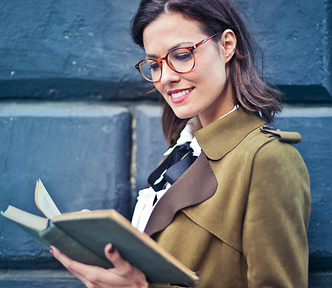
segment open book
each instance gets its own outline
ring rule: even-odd
[[[193,283],[198,281],[196,274],[181,263],[160,246],[146,234],[142,233],[132,226],[128,220],[114,210],[98,210],[89,212],[71,213],[67,213],[61,214],[40,180],[36,183],[35,196],[35,203],[47,218],[40,217],[11,206],[5,211],[0,213],[31,236],[48,248],[52,245],[56,247],[72,259],[87,264],[99,266],[105,268],[112,268],[113,265],[104,254],[104,248],[108,243],[112,243],[121,254],[123,258],[142,271],[152,283],[178,284],[183,283]]]

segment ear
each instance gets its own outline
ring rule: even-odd
[[[223,33],[220,42],[221,48],[221,52],[225,60],[225,63],[229,62],[235,53],[237,44],[237,39],[235,33],[230,29],[226,29]]]

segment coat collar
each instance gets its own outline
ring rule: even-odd
[[[212,160],[219,160],[226,154],[233,149],[253,130],[264,124],[264,121],[259,116],[254,113],[248,112],[242,108],[238,108],[238,109],[225,117],[214,122],[195,133],[198,142],[208,158]]]
[[[161,231],[171,224],[177,212],[187,207],[199,204],[212,197],[215,193],[218,185],[217,180],[209,164],[208,159],[215,160],[219,160],[226,154],[239,144],[251,131],[264,124],[264,121],[256,114],[246,112],[244,109],[240,108],[223,118],[199,130],[195,135],[202,149],[200,156],[176,182],[170,188],[157,204],[151,215],[144,232],[151,236],[153,234]]]

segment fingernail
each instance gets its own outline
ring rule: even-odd
[[[50,251],[49,251],[52,256],[54,256],[54,252],[52,247],[50,247]]]
[[[113,245],[112,245],[110,249],[109,250],[110,255],[111,254],[115,252],[115,249]]]

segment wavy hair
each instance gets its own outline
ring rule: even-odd
[[[259,113],[266,122],[271,123],[276,113],[280,112],[282,108],[280,100],[282,92],[269,86],[264,82],[263,71],[263,53],[250,32],[245,23],[240,15],[239,10],[232,0],[142,0],[136,14],[132,20],[131,25],[131,34],[134,42],[144,49],[143,40],[143,32],[146,27],[164,13],[179,13],[184,17],[188,19],[198,21],[203,32],[208,36],[212,35],[217,32],[230,29],[235,33],[237,40],[237,45],[235,53],[229,63],[229,81],[231,81],[235,97],[235,102],[248,111]],[[170,146],[174,145],[188,119],[179,119],[174,113],[167,103],[163,100],[163,111],[162,120],[163,130],[167,141]],[[262,61],[261,73],[258,72],[256,61],[256,54]],[[216,37],[213,41],[219,41],[221,37]]]

